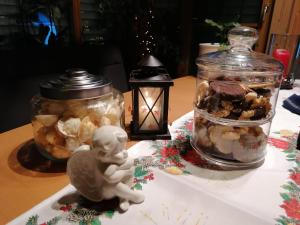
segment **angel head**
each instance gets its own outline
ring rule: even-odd
[[[121,128],[116,126],[106,125],[95,130],[92,141],[93,143],[92,149],[96,154],[96,158],[102,162],[111,163],[121,164],[125,162],[128,156],[126,151],[123,150],[125,150],[125,146],[128,138],[127,133]]]

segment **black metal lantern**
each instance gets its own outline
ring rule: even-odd
[[[152,55],[148,55],[140,61],[138,69],[131,72],[129,83],[132,89],[132,102],[133,106],[131,128],[131,133],[130,135],[131,139],[143,140],[148,139],[148,140],[161,139],[170,139],[171,137],[168,128],[168,116],[169,94],[169,87],[173,86],[173,82],[163,64]]]

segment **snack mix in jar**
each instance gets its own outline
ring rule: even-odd
[[[32,102],[33,112],[32,123],[35,142],[38,148],[43,155],[50,159],[57,160],[61,160],[69,158],[73,151],[81,146],[84,148],[91,143],[91,139],[95,129],[104,125],[114,125],[124,128],[124,101],[122,93],[113,88],[111,82],[103,77],[90,74],[83,70],[77,69],[68,70],[66,74],[60,76],[59,79],[45,82],[40,84],[40,94],[33,97]]]
[[[258,35],[256,29],[245,27],[236,27],[229,31],[228,36],[231,47],[229,50],[210,53],[200,56],[196,61],[198,67],[197,84],[194,106],[194,121],[193,136],[191,142],[192,145],[198,153],[211,163],[216,165],[224,169],[241,169],[254,168],[260,166],[264,161],[265,151],[272,119],[275,113],[275,109],[283,68],[280,62],[267,55],[255,52],[251,50],[252,45],[256,42]]]

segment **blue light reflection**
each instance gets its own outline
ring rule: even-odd
[[[49,17],[47,17],[44,13],[40,12],[37,13],[38,19],[38,21],[32,22],[33,25],[37,27],[41,26],[41,25],[45,26],[49,28],[49,30],[44,40],[44,44],[47,45],[49,44],[49,39],[52,32],[56,37],[57,35],[57,33],[55,25],[53,21],[50,21]]]

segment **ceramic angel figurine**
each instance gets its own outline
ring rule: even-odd
[[[76,151],[68,161],[67,168],[67,173],[73,186],[77,189],[79,193],[89,200],[96,202],[106,199],[110,199],[116,197],[120,197],[120,208],[125,211],[129,208],[129,202],[140,203],[144,201],[144,196],[138,191],[131,190],[134,168],[133,159],[128,158],[128,155],[125,149],[125,145],[127,140],[127,135],[125,131],[119,127],[107,125],[96,129],[92,141],[92,146],[90,151]]]

